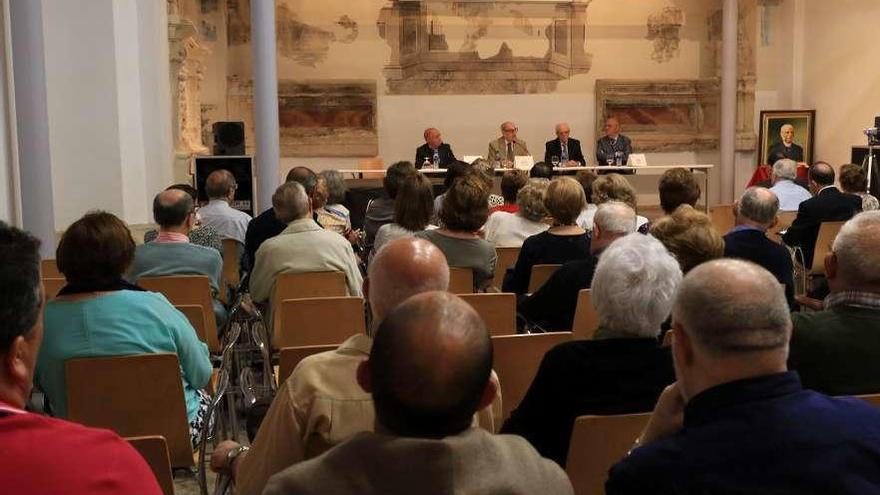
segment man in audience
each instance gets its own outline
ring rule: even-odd
[[[491,376],[493,349],[487,329],[476,311],[458,297],[447,292],[431,292],[412,297],[393,310],[378,329],[369,358],[358,366],[357,380],[363,389],[371,393],[375,407],[377,431],[360,433],[317,458],[293,466],[273,476],[267,485],[265,494],[341,494],[439,493],[574,494],[571,485],[562,469],[540,456],[527,442],[515,436],[497,435],[471,426],[474,413],[492,402],[496,392]]]
[[[677,209],[680,205],[685,204],[695,207],[701,195],[701,189],[692,172],[685,168],[674,168],[665,171],[660,178],[658,187],[661,207],[664,213],[668,215]]]
[[[591,257],[583,260],[570,261],[564,264],[535,292],[520,302],[517,309],[518,313],[531,323],[549,330],[571,330],[579,291],[590,287],[597,261],[602,252],[614,241],[636,231],[636,214],[627,204],[615,201],[609,201],[599,206],[595,215],[590,247]]]
[[[845,194],[838,190],[834,184],[835,174],[831,166],[823,162],[818,162],[809,170],[809,187],[815,196],[801,203],[795,220],[782,237],[786,245],[802,248],[805,267],[811,267],[813,262],[813,255],[819,230],[822,222],[849,220],[853,215],[861,210],[861,199],[857,196]]]
[[[566,123],[560,123],[555,126],[556,139],[546,142],[545,149],[544,162],[552,164],[553,162],[552,158],[556,157],[560,166],[585,166],[586,164],[581,148],[580,141],[570,137],[570,126]]]
[[[337,233],[324,229],[312,219],[311,201],[302,185],[294,181],[285,183],[278,187],[272,198],[274,210],[278,219],[289,225],[279,235],[265,241],[258,250],[250,281],[250,291],[254,302],[264,302],[269,299],[274,289],[277,276],[283,273],[294,272],[339,271],[345,274],[349,295],[361,295],[362,278],[350,243]]]
[[[529,171],[529,178],[538,178],[550,180],[552,179],[553,171],[552,165],[548,163],[542,162],[537,162]]]
[[[314,456],[357,432],[374,430],[375,417],[371,397],[358,386],[355,379],[358,365],[371,354],[372,339],[366,335],[354,335],[334,351],[319,354],[304,359],[280,388],[260,428],[251,451],[232,462],[228,453],[240,450],[235,442],[223,442],[215,449],[212,464],[215,469],[228,470],[235,476],[238,495],[260,494],[270,476],[293,464]],[[384,246],[371,262],[364,288],[371,310],[373,329],[377,326],[393,308],[412,295],[430,291],[442,291],[448,288],[449,268],[441,251],[430,242],[409,237],[395,240]],[[479,412],[479,423],[488,430],[495,431],[495,417],[500,417],[500,394],[491,408]]]
[[[770,271],[785,288],[786,298],[790,306],[794,305],[793,267],[790,253],[787,249],[767,237],[767,230],[775,226],[777,222],[778,200],[771,190],[760,187],[752,187],[746,190],[734,206],[734,213],[736,217],[736,226],[724,236],[724,257],[745,259],[761,266]]]
[[[256,252],[265,240],[275,237],[287,228],[287,224],[277,218],[274,208],[270,207],[251,221],[247,229],[245,245],[245,250],[249,267],[254,268]],[[303,186],[312,204],[316,203],[314,199],[318,193],[318,176],[310,169],[306,167],[293,167],[286,176],[286,182],[297,182]]]
[[[880,410],[856,398],[832,398],[803,388],[796,372],[786,370],[791,321],[784,295],[774,276],[762,268],[747,261],[726,259],[707,262],[690,272],[681,284],[673,308],[672,351],[677,381],[663,392],[647,426],[628,456],[611,469],[606,494],[734,493],[863,494],[880,492]]]
[[[845,224],[834,241],[831,252],[825,259],[826,275],[831,293],[824,301],[824,311],[794,313],[792,317],[794,328],[788,365],[799,373],[805,386],[832,395],[880,393],[880,292],[880,212],[873,211],[859,214]]]
[[[162,493],[153,474],[141,456],[126,442],[110,431],[89,428],[76,424],[25,411],[25,406],[30,396],[35,365],[43,336],[42,310],[45,297],[40,278],[39,240],[0,221],[0,318],[4,322],[0,326],[0,463],[4,493],[37,495],[57,493],[73,494],[158,495]]]
[[[624,135],[620,134],[621,128],[619,120],[615,117],[609,117],[605,123],[604,129],[605,135],[598,140],[596,146],[596,155],[599,166],[623,166],[627,165],[628,158],[632,151],[631,139]],[[636,172],[633,170],[617,170],[614,172],[622,174],[631,174]]]
[[[395,202],[398,190],[406,177],[410,174],[415,172],[415,167],[409,162],[401,161],[393,164],[387,169],[383,182],[385,196],[370,201],[366,208],[364,225],[365,243],[365,248],[367,252],[371,251],[376,235],[380,227],[386,224],[393,223]],[[454,164],[459,162],[455,162],[449,167],[454,168]]]
[[[421,169],[426,161],[430,163],[436,168],[445,168],[451,163],[457,160],[449,144],[443,143],[440,131],[435,128],[429,128],[424,131],[424,137],[425,143],[416,149],[416,156],[414,164],[417,169]]]
[[[795,183],[797,176],[797,163],[789,159],[783,159],[775,162],[772,169],[771,178],[773,185],[770,189],[779,199],[780,207],[780,211],[797,211],[801,203],[813,197],[808,190]]]
[[[222,303],[216,299],[222,289],[221,280],[223,261],[220,255],[216,250],[191,243],[188,236],[195,223],[194,205],[191,197],[183,190],[169,189],[160,193],[154,198],[153,207],[154,220],[159,225],[159,233],[155,241],[137,246],[133,262],[127,277],[135,284],[141,277],[148,277],[174,275],[207,275],[214,299],[213,306],[218,328],[222,327],[226,320],[226,311]]]
[[[505,122],[501,124],[502,136],[494,140],[489,142],[486,159],[494,163],[499,162],[506,168],[512,167],[516,156],[530,156],[527,146],[525,141],[517,138],[518,129],[515,123],[511,122]]]
[[[667,348],[661,348],[658,341],[661,325],[669,316],[675,291],[682,277],[678,263],[657,240],[649,236],[634,233],[617,240],[606,249],[598,263],[591,288],[592,302],[598,312],[599,326],[591,340],[578,340],[558,345],[547,353],[525,397],[504,424],[502,432],[522,435],[545,457],[565,467],[574,420],[579,416],[593,414],[625,414],[651,411],[664,387],[675,381],[671,357]]]
[[[204,225],[213,227],[218,233],[221,239],[232,239],[244,245],[246,232],[251,218],[248,214],[234,208],[229,204],[234,201],[237,184],[232,173],[223,169],[218,169],[208,175],[205,185],[205,190],[209,200],[208,204],[200,208],[199,213]]]

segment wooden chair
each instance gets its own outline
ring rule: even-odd
[[[591,300],[591,293],[590,289],[583,289],[579,291],[576,309],[573,322],[572,335],[572,339],[581,339],[585,340],[592,339],[595,332],[598,328],[599,322],[598,314]]]
[[[42,281],[44,286],[46,298],[47,301],[54,299],[57,295],[60,290],[66,285],[66,279],[62,278],[43,278]]]
[[[219,353],[221,349],[215,315],[213,309],[213,302],[208,276],[184,275],[176,275],[174,276],[150,277],[141,278],[137,281],[138,285],[147,290],[162,293],[174,306],[182,306],[197,305],[202,307],[204,318],[204,337],[210,351],[214,353]]]
[[[492,337],[494,352],[493,368],[499,376],[502,392],[503,409],[502,413],[503,419],[507,418],[512,410],[518,406],[532,382],[543,358],[547,351],[559,344],[571,340],[571,332],[554,332],[554,333],[510,335]]]
[[[782,244],[782,237],[780,232],[785,231],[790,227],[797,215],[797,211],[784,211],[777,214],[778,221],[776,226],[771,229],[768,233],[768,237],[775,242]]]
[[[41,277],[45,279],[46,278],[59,278],[64,279],[65,277],[59,270],[55,259],[43,259],[41,262]]]
[[[289,299],[347,296],[347,287],[345,274],[340,271],[323,271],[319,272],[282,273],[276,278],[273,296],[273,303]]]
[[[470,294],[474,293],[474,275],[472,269],[459,267],[450,267],[450,277],[448,291],[457,294]]]
[[[338,345],[352,335],[366,333],[364,306],[363,297],[337,297],[294,299],[284,300],[276,312],[278,325],[274,326],[274,348],[294,347],[312,345]]]
[[[712,225],[718,234],[722,236],[731,230],[735,225],[735,218],[732,204],[726,205],[717,205],[710,208],[710,212],[709,214]]]
[[[512,335],[516,334],[516,295],[511,293],[486,293],[484,294],[461,294],[460,297],[474,308],[483,320],[492,336],[501,335]]]
[[[219,347],[219,343],[217,349],[211,349],[211,345],[207,339],[205,318],[205,309],[200,305],[175,305],[175,308],[179,310],[187,318],[194,329],[199,339],[209,345],[210,352],[217,354],[222,350]]]
[[[559,264],[540,264],[532,266],[528,290],[529,293],[533,293],[539,289],[561,265]]]
[[[339,346],[335,345],[312,345],[310,346],[286,347],[281,349],[279,355],[279,368],[276,374],[279,387],[289,377],[300,361],[312,355],[334,350]]]
[[[164,437],[160,436],[140,436],[138,437],[131,437],[124,439],[132,445],[144,459],[154,474],[164,495],[174,495],[173,473],[172,473],[167,445]]]
[[[854,396],[861,399],[880,409],[880,394],[867,394],[865,395]]]
[[[65,364],[67,398],[68,402],[68,420],[89,426],[109,429],[124,437],[131,437],[147,435],[162,435],[167,441],[171,464],[174,468],[187,468],[195,465],[191,443],[179,361],[175,354],[145,354],[139,355],[69,359]]]
[[[582,416],[576,419],[573,429],[567,460],[566,471],[572,483],[576,495],[591,495],[604,494],[604,485],[610,468],[625,456],[649,420],[650,413],[608,416]]]
[[[233,291],[237,289],[240,283],[240,263],[243,246],[237,241],[233,239],[222,239],[223,255],[223,268],[221,280],[220,294],[221,300],[228,304],[231,302],[227,299],[228,292],[227,287],[231,287]]]
[[[495,249],[497,258],[496,263],[495,274],[493,280],[493,286],[500,290],[503,283],[504,276],[508,268],[515,266],[521,248],[515,247],[500,247]]]
[[[834,240],[845,222],[840,221],[834,222],[822,222],[818,234],[814,250],[814,254],[812,262],[812,266],[810,272],[811,275],[824,275],[825,271],[824,260],[826,255],[830,250]]]

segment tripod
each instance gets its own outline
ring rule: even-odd
[[[862,167],[866,174],[867,180],[867,192],[875,196],[877,195],[877,191],[875,191],[880,185],[880,177],[874,177],[880,170],[876,170],[876,166],[880,165],[880,164],[876,163],[877,159],[876,154],[877,150],[880,149],[880,143],[872,139],[868,142],[868,152],[862,162]]]

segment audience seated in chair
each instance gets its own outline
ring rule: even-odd
[[[770,271],[785,288],[786,298],[791,308],[794,306],[794,290],[792,257],[788,249],[767,238],[767,231],[777,225],[778,200],[773,192],[763,187],[748,188],[734,205],[734,214],[736,218],[736,226],[722,238],[724,239],[724,257],[745,259],[761,266]]]
[[[801,203],[813,197],[810,191],[795,182],[797,178],[797,163],[789,159],[780,159],[773,164],[771,177],[773,186],[769,189],[779,198],[780,207],[780,211],[797,211]]]
[[[43,336],[43,319],[42,312],[45,296],[40,280],[39,241],[26,233],[0,222],[0,316],[4,320],[0,330],[0,447],[0,462],[4,493],[41,495],[54,493],[104,495],[158,495],[162,493],[151,470],[140,455],[126,442],[110,431],[90,428],[26,411],[25,406],[30,396],[35,367]]]
[[[796,313],[792,315],[794,328],[788,365],[799,373],[805,386],[832,395],[880,393],[880,288],[880,212],[873,211],[859,214],[844,224],[833,244],[831,252],[825,259],[826,274],[831,294],[824,300],[824,311]]]
[[[670,314],[674,295],[682,276],[678,263],[655,238],[633,233],[612,243],[604,252],[598,264],[592,286],[592,300],[599,315],[599,327],[593,340],[578,340],[558,345],[547,353],[525,397],[502,427],[502,432],[522,435],[545,457],[565,467],[573,424],[578,416],[592,414],[602,415],[649,412],[664,388],[675,380],[669,348],[661,348],[658,339],[662,324]],[[600,208],[596,223],[604,212]]]
[[[665,171],[662,175],[658,184],[658,188],[661,207],[664,213],[668,215],[675,211],[680,205],[687,204],[694,208],[701,195],[701,189],[692,172],[685,168],[673,168]]]
[[[531,180],[517,193],[517,210],[512,213],[500,211],[490,215],[484,227],[485,239],[497,248],[502,247],[521,247],[526,238],[548,230],[550,226],[545,220],[548,214],[544,204],[544,199],[548,184],[545,180]]]
[[[326,194],[326,198],[323,204],[316,211],[318,223],[326,229],[333,230],[341,235],[345,236],[352,230],[350,212],[344,205],[347,188],[342,173],[337,170],[325,170],[320,173],[319,177],[323,182]]]
[[[609,201],[601,204],[593,218],[592,239],[590,245],[591,256],[585,259],[572,261],[563,264],[537,291],[521,301],[518,306],[518,312],[529,322],[546,330],[571,330],[576,309],[579,290],[590,287],[596,265],[601,254],[614,240],[636,231],[636,214],[627,204],[615,201]]]
[[[624,203],[631,207],[637,214],[637,230],[641,233],[648,233],[650,226],[649,220],[645,217],[638,214],[636,192],[634,188],[623,175],[616,173],[607,173],[596,178],[592,185],[592,198],[597,206],[607,201],[619,201]]]
[[[151,277],[171,275],[204,275],[208,277],[213,297],[213,306],[218,328],[222,328],[225,323],[227,314],[222,302],[217,299],[220,295],[223,260],[217,251],[190,243],[187,235],[192,230],[195,219],[194,205],[190,196],[181,190],[166,190],[156,196],[153,203],[153,211],[154,219],[159,226],[159,233],[154,241],[137,247],[132,265],[128,272],[128,279],[133,282],[143,277]]]
[[[193,229],[188,233],[189,241],[193,244],[216,249],[222,256],[223,252],[223,248],[221,240],[217,232],[213,227],[202,224],[201,218],[198,212],[198,201],[197,192],[195,188],[188,184],[174,184],[165,189],[167,190],[178,190],[186,192],[192,199],[195,209],[195,223]],[[158,229],[152,229],[144,232],[144,243],[152,242],[158,235]]]
[[[365,249],[368,253],[372,252],[375,238],[382,225],[393,222],[397,194],[404,179],[411,174],[416,172],[416,168],[412,163],[405,161],[400,161],[389,166],[383,179],[384,196],[370,201],[366,208],[364,222]],[[438,210],[435,205],[435,212]]]
[[[492,344],[483,321],[467,303],[447,292],[432,292],[411,297],[391,312],[378,328],[369,358],[358,366],[357,383],[372,395],[376,413],[377,432],[360,433],[316,458],[288,468],[271,478],[264,493],[270,495],[291,493],[332,495],[336,494],[439,493],[573,494],[572,487],[563,470],[538,455],[525,441],[514,436],[496,435],[472,426],[472,417],[477,410],[492,403],[496,394],[496,384],[491,380]]]
[[[597,174],[591,170],[582,170],[577,172],[575,178],[581,185],[585,193],[586,206],[579,215],[576,221],[577,225],[589,232],[593,229],[593,217],[597,210],[597,206],[593,201],[592,185],[597,178]]]
[[[495,212],[517,213],[518,209],[518,193],[527,183],[529,178],[527,172],[520,170],[507,170],[502,176],[500,183],[500,187],[504,204],[490,208],[490,219]]]
[[[867,192],[867,176],[864,168],[857,164],[846,164],[840,167],[840,177],[839,182],[844,193],[859,196],[862,200],[862,211],[871,211],[880,209],[880,201],[874,196]]]
[[[401,182],[394,205],[394,215],[393,222],[382,225],[376,234],[371,253],[372,257],[387,243],[395,239],[411,236],[420,231],[438,228],[430,223],[434,215],[432,185],[429,178],[419,172],[413,172]]]
[[[358,432],[373,431],[375,423],[372,399],[355,381],[358,364],[370,356],[372,339],[365,335],[357,335],[350,338],[335,351],[318,354],[304,359],[281,386],[260,428],[251,451],[238,457],[230,469],[227,453],[240,447],[233,442],[224,442],[215,449],[211,465],[216,469],[231,471],[235,475],[238,495],[261,494],[269,477],[289,466],[315,456]],[[364,285],[372,313],[374,329],[393,308],[412,295],[424,292],[446,290],[449,282],[449,268],[441,251],[426,240],[403,238],[391,242],[378,252],[370,266],[369,275]],[[478,413],[479,424],[491,432],[495,429],[495,418],[500,416],[500,395],[491,406]]]
[[[585,230],[576,224],[577,219],[586,205],[586,201],[582,186],[571,177],[560,177],[551,181],[544,196],[544,205],[551,217],[553,224],[548,230],[529,237],[524,241],[517,261],[512,271],[504,280],[503,291],[522,294],[527,293],[533,266],[540,264],[561,264],[569,261],[587,259],[590,255],[590,239]]]
[[[483,181],[477,174],[470,173],[456,180],[444,196],[443,207],[439,213],[441,225],[439,229],[421,231],[414,235],[432,242],[443,252],[450,266],[473,269],[475,289],[483,291],[491,284],[494,274],[497,257],[494,247],[480,236],[479,232],[488,218],[488,192]]]
[[[504,197],[493,193],[494,185],[494,168],[491,162],[482,158],[478,158],[471,163],[470,173],[476,174],[482,181],[486,190],[490,192],[487,199],[487,203],[491,213],[492,209],[504,204]]]
[[[145,291],[124,281],[122,277],[134,257],[135,245],[128,229],[121,220],[109,213],[95,212],[86,215],[72,224],[62,236],[56,255],[59,270],[65,275],[67,283],[56,299],[46,304],[44,337],[36,370],[36,378],[54,415],[62,418],[67,417],[65,361],[76,358],[154,353],[175,353],[180,361],[191,436],[194,441],[203,421],[210,398],[202,390],[210,380],[212,369],[206,345],[199,340],[189,321],[160,294]]]
[[[785,244],[792,247],[800,247],[803,252],[805,267],[811,267],[813,263],[813,254],[821,223],[829,221],[845,221],[861,210],[862,201],[860,197],[843,193],[834,185],[835,175],[831,166],[823,162],[818,162],[809,170],[809,186],[815,196],[802,202],[799,206],[797,216],[792,224],[783,236]]]
[[[348,294],[352,296],[361,296],[362,277],[351,244],[343,237],[333,232],[325,230],[313,220],[311,201],[302,185],[295,181],[280,185],[272,197],[274,212],[278,219],[289,225],[279,235],[264,242],[257,251],[255,263],[251,274],[250,285],[251,296],[255,302],[265,302],[272,296],[276,278],[280,273],[297,272],[339,271],[345,273]]]
[[[664,390],[646,428],[627,457],[612,468],[605,488],[608,494],[738,493],[863,494],[880,491],[880,410],[857,398],[833,398],[803,388],[796,372],[785,370],[791,322],[783,291],[771,273],[747,261],[726,259],[711,261],[692,270],[681,283],[673,308],[672,350],[677,382]]]
[[[232,239],[244,245],[247,228],[251,218],[248,214],[236,209],[231,206],[238,186],[232,173],[223,169],[212,171],[208,176],[205,183],[205,191],[209,199],[209,203],[200,209],[200,214],[203,224],[215,228],[221,240]]]
[[[684,274],[703,262],[722,257],[724,253],[724,240],[714,229],[708,216],[688,205],[682,205],[671,214],[660,218],[651,227],[650,233],[664,244],[678,261]]]

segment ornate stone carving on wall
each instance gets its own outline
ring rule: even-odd
[[[647,24],[648,30],[647,39],[653,41],[654,50],[652,54],[652,59],[656,62],[661,63],[668,62],[679,54],[680,32],[685,20],[685,14],[680,8],[668,6],[661,11],[650,15]]]
[[[591,66],[592,56],[585,52],[586,30],[586,10],[591,0],[546,1],[474,2],[392,0],[381,10],[377,24],[379,33],[392,50],[384,70],[389,94],[496,94],[547,93],[555,90],[559,81],[588,72]]]

